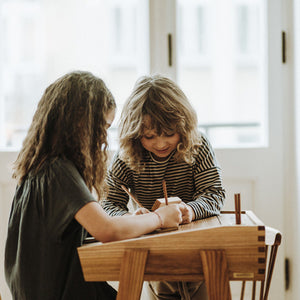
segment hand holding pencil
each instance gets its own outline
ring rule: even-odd
[[[182,223],[182,205],[180,204],[172,204],[174,205],[170,205],[162,207],[161,207],[155,210],[155,214],[159,215],[158,216],[161,221],[161,228],[168,228],[177,229],[180,223]],[[147,213],[150,213],[150,211],[142,206],[142,205],[134,195],[123,185],[120,186],[139,207],[139,209],[133,214],[138,215],[139,215]]]
[[[134,202],[138,205],[139,208],[134,212],[135,215],[139,215],[143,214],[151,212],[150,211],[144,207],[143,206],[133,194],[123,185],[121,185],[121,187],[128,195],[132,200]]]
[[[180,204],[171,204],[173,205],[164,206],[159,208],[155,210],[155,213],[159,215],[162,221],[161,228],[165,229],[167,228],[173,230],[179,229],[178,228],[179,224],[183,223],[182,222],[182,212],[181,210],[182,208]]]
[[[181,201],[180,203],[181,207],[182,217],[182,223],[180,224],[187,224],[193,221],[194,218],[195,220],[195,214],[192,208],[188,205]],[[169,202],[168,198],[166,181],[164,179],[162,182],[163,188],[163,192],[165,201],[165,205],[168,206]]]

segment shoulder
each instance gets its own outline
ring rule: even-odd
[[[132,171],[128,164],[122,159],[119,151],[117,151],[114,155],[110,164],[109,168],[109,172],[117,173],[120,172],[130,172]]]
[[[49,184],[57,184],[62,185],[67,184],[76,184],[85,185],[84,179],[81,175],[73,162],[67,159],[62,158],[58,157],[46,162],[45,162],[40,170],[34,177],[39,180],[41,180],[44,184],[48,183]]]
[[[200,146],[201,146],[200,148],[204,149],[208,149],[213,150],[213,148],[208,138],[205,134],[201,133],[200,138]]]
[[[48,180],[49,187],[48,191],[51,195],[51,200],[59,195],[59,203],[56,205],[61,209],[68,207],[70,208],[71,217],[84,205],[89,202],[96,200],[88,188],[82,176],[77,169],[75,164],[71,161],[67,159],[58,158],[53,160],[49,166]]]
[[[61,174],[62,176],[66,176],[67,175],[76,177],[79,176],[81,177],[78,170],[73,162],[67,159],[57,158],[50,164],[50,171],[55,172],[57,176],[58,175]]]
[[[126,163],[121,157],[120,151],[116,151],[114,154],[110,164],[110,168],[117,166],[121,166],[124,167],[128,165]]]
[[[209,140],[206,135],[205,135],[201,133],[201,135],[199,135],[199,139],[197,145],[195,146],[197,150],[193,153],[195,153],[194,156],[195,158],[204,153],[210,152],[213,153],[214,151],[212,146]]]
[[[200,140],[200,144],[194,156],[195,160],[195,165],[197,165],[201,163],[203,163],[203,161],[209,162],[209,165],[213,165],[216,164],[215,152],[210,142],[207,137],[203,134],[201,134]]]

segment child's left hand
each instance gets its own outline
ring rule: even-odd
[[[182,223],[180,224],[187,224],[192,222],[195,218],[195,214],[191,206],[188,205],[182,201],[180,204],[180,206],[183,208],[181,209],[182,215]]]

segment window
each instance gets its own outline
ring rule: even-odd
[[[130,92],[138,76],[148,71],[142,70],[140,61],[143,57],[138,55],[137,44],[144,44],[137,29],[143,27],[137,13],[139,8],[137,0],[118,1],[114,0],[93,0],[79,1],[63,0],[57,1],[1,0],[0,5],[1,42],[0,55],[0,112],[0,147],[19,149],[29,126],[36,106],[45,88],[61,75],[76,69],[88,70],[103,78],[115,96],[120,107]]]
[[[160,49],[163,43],[157,43],[155,50],[149,51],[152,42],[150,31],[160,31],[162,23],[168,23],[169,18],[177,18],[177,37],[176,79],[197,110],[200,129],[206,132],[215,147],[238,147],[261,146],[266,144],[265,62],[264,15],[263,0],[177,0],[156,1],[155,5],[160,6],[167,2],[177,6],[177,10],[157,10],[159,14],[153,13],[149,7],[155,0],[89,0],[83,1],[75,0],[0,0],[0,149],[8,148],[19,149],[27,131],[37,104],[45,88],[61,75],[76,69],[88,70],[104,79],[114,95],[118,105],[117,120],[125,99],[130,93],[137,78],[150,72],[160,72],[160,59],[164,59],[165,49]],[[109,133],[110,142],[115,145],[117,119]],[[150,56],[162,56],[157,61],[158,70],[151,67]],[[149,13],[154,25],[149,31]]]
[[[210,1],[204,0],[178,0],[177,16],[178,20],[178,82],[193,103],[198,113],[199,127],[208,134],[212,143],[216,147],[249,147],[266,145],[266,100],[265,89],[266,85],[265,76],[266,63],[264,60],[266,48],[264,36],[263,11],[263,1],[245,0]]]

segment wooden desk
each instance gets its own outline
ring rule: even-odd
[[[154,233],[137,238],[103,244],[99,242],[91,243],[78,248],[79,255],[85,280],[90,281],[119,281],[118,300],[136,300],[140,299],[143,281],[198,281],[205,280],[210,300],[227,300],[231,299],[229,280],[249,281],[260,281],[264,284],[266,277],[266,237],[270,245],[274,245],[277,234],[269,230],[266,233],[266,228],[260,220],[250,211],[242,212],[241,225],[235,225],[235,216],[233,212],[225,212],[218,216],[196,221],[189,224],[180,226],[178,230],[164,233]],[[276,253],[272,256],[275,263]],[[271,281],[272,270],[269,277]]]

